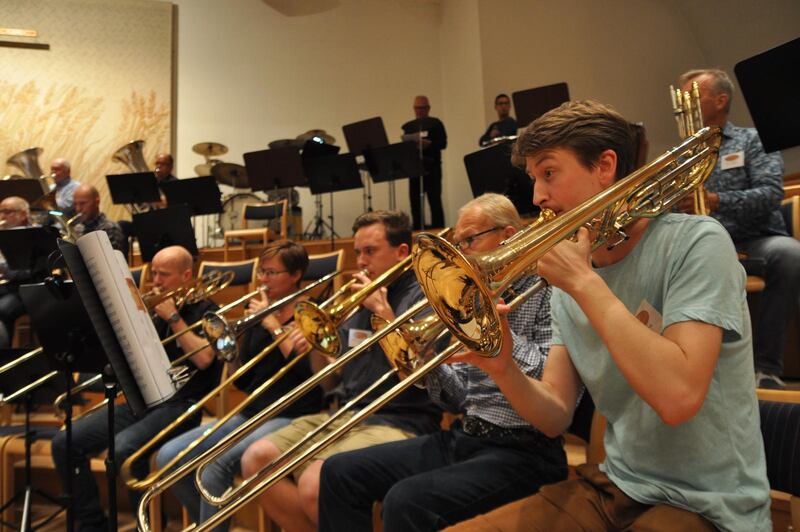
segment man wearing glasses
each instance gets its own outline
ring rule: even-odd
[[[426,377],[425,385],[432,400],[452,412],[464,414],[463,420],[456,422],[450,430],[336,455],[323,463],[319,499],[319,530],[371,530],[372,504],[381,500],[384,532],[436,530],[487,511],[506,501],[514,500],[524,493],[533,494],[544,484],[566,479],[567,470],[561,438],[547,438],[517,414],[488,375],[468,364],[455,363],[438,367]],[[492,251],[522,227],[521,219],[509,198],[496,194],[484,194],[461,207],[453,241],[466,255]],[[508,315],[513,338],[513,358],[526,375],[539,379],[543,370],[551,338],[549,297],[551,289],[545,288]],[[531,276],[513,285],[513,292],[520,293],[537,281],[539,277]],[[514,294],[506,293],[503,299],[510,300]]]
[[[0,278],[4,281],[0,286],[0,347],[8,347],[13,333],[15,320],[26,312],[18,293],[18,287],[22,284],[32,281],[32,273],[28,270],[9,270],[5,257],[0,252]],[[29,204],[25,199],[15,196],[10,196],[0,201],[0,229],[5,230],[29,226]]]

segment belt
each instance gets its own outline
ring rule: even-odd
[[[466,416],[463,420],[462,424],[464,432],[471,436],[485,438],[489,438],[512,439],[517,440],[525,438],[549,440],[539,433],[531,429],[523,428],[508,428],[499,426],[474,416]]]

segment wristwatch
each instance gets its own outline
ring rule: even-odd
[[[273,338],[277,337],[281,335],[285,332],[284,328],[281,326],[279,326],[279,327],[272,331],[271,334]]]
[[[166,323],[173,324],[179,322],[181,319],[181,315],[177,312],[175,312],[170,315],[166,321],[168,322]]]

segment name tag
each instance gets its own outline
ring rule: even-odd
[[[428,136],[428,131],[426,130],[424,130],[420,132],[422,138],[427,138]]]
[[[355,347],[362,342],[368,338],[372,335],[372,331],[367,330],[353,329],[349,329],[348,334],[348,347]]]
[[[663,324],[663,317],[648,301],[642,300],[635,314],[636,318],[642,323],[646,325],[649,329],[661,335]]]
[[[720,169],[725,170],[742,167],[745,163],[744,151],[739,151],[728,154],[722,155],[721,158]]]

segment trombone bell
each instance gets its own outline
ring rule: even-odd
[[[330,317],[330,313],[314,303],[307,301],[300,301],[295,308],[295,319],[300,329],[303,333],[307,340],[315,349],[324,353],[335,354],[340,353],[341,341],[336,323]]]

